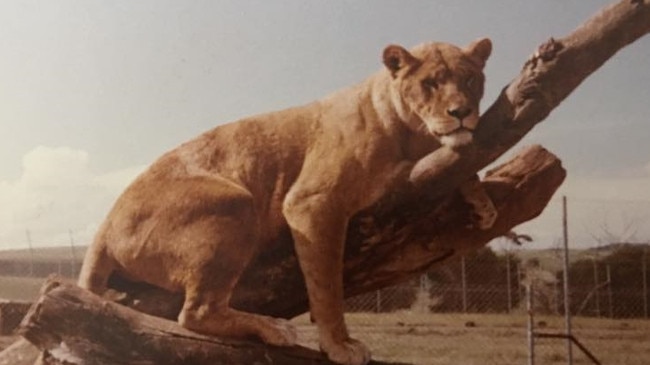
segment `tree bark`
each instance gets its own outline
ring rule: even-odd
[[[318,351],[296,346],[289,348],[271,347],[260,343],[218,339],[193,333],[168,320],[140,313],[132,309],[110,302],[70,284],[63,284],[55,280],[49,280],[45,285],[40,299],[31,309],[22,324],[22,335],[40,348],[45,350],[44,363],[48,365],[85,365],[89,364],[112,365],[230,365],[253,364],[314,365],[334,365]],[[398,365],[382,362],[372,361],[373,365]]]
[[[346,297],[352,296],[406,281],[445,261],[481,247],[491,240],[508,232],[511,228],[540,214],[565,177],[565,171],[556,157],[538,145],[525,150],[511,161],[487,173],[482,185],[490,196],[499,212],[499,217],[491,229],[481,230],[471,227],[471,211],[458,194],[453,194],[441,200],[430,200],[421,197],[417,203],[412,202],[405,206],[385,212],[380,208],[361,213],[352,222],[349,230],[346,250],[344,282]],[[247,270],[236,290],[233,298],[235,306],[248,310],[277,316],[290,317],[305,312],[308,308],[306,292],[289,236],[284,243],[268,255],[261,255],[252,267]]]

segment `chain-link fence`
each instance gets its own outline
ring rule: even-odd
[[[566,339],[559,337],[566,332],[563,251],[559,244],[545,242],[545,249],[536,249],[540,243],[519,247],[502,239],[479,251],[445,265],[403,284],[347,299],[347,319],[352,335],[362,340],[371,347],[375,358],[405,363],[421,364],[529,364],[528,325],[530,320],[535,337],[534,358],[537,364],[569,364]],[[628,223],[640,223],[638,218],[623,218],[617,225],[605,219],[590,239],[590,246],[573,239],[570,253],[568,302],[573,336],[589,350],[603,364],[650,364],[650,273],[650,246],[639,243]],[[23,251],[22,256],[0,255],[0,298],[14,300],[34,300],[45,275],[53,273],[76,278],[83,252],[82,247],[68,247],[62,249]],[[317,346],[315,330],[307,314],[296,319],[303,345]],[[4,309],[0,305],[0,326],[6,334],[22,315],[20,311]],[[580,201],[576,203],[582,211],[615,211],[612,206],[592,201]],[[573,364],[589,364],[593,362],[575,346],[571,344]],[[526,287],[530,283],[532,311],[527,311]],[[548,209],[556,210],[558,204],[555,200]]]
[[[403,284],[347,299],[348,319],[352,333],[371,346],[376,358],[418,364],[524,364],[528,361],[527,335],[526,283],[533,282],[532,296],[535,333],[559,334],[564,332],[564,297],[561,258],[555,251],[499,250],[485,248]],[[570,307],[573,318],[573,335],[590,350],[604,364],[647,364],[650,360],[650,323],[648,319],[649,281],[648,265],[650,250],[647,245],[620,244],[598,249],[585,250],[571,261],[570,269]],[[6,288],[6,282],[14,281],[20,294],[32,289],[23,281],[26,273],[43,274],[57,272],[70,277],[73,266],[78,271],[78,261],[61,260],[53,263],[39,262],[3,265],[1,287]],[[537,364],[567,364],[566,342],[561,339],[537,338],[535,348]],[[12,307],[5,304],[0,307],[0,320],[5,336],[24,313],[24,306]],[[297,319],[303,344],[315,346],[315,332],[308,319]],[[589,363],[588,359],[579,351],[574,350],[574,364]],[[42,279],[34,277],[34,295]],[[4,288],[0,298],[9,293]]]
[[[562,256],[555,249],[539,251],[497,251],[487,248],[442,267],[406,284],[353,298],[347,301],[352,319],[373,324],[375,330],[365,334],[372,340],[414,352],[414,344],[419,344],[416,364],[528,364],[527,326],[528,314],[532,314],[536,364],[568,364],[565,330]],[[650,247],[640,244],[614,244],[603,248],[582,250],[570,263],[569,307],[573,326],[572,334],[601,364],[646,364],[650,362],[650,322],[648,318],[648,266]],[[572,354],[574,364],[593,363],[574,343]],[[526,285],[531,285],[531,312],[527,311]],[[402,329],[399,336],[393,336],[391,326]],[[440,357],[440,351],[455,353],[454,357]],[[399,355],[390,359],[404,361]]]

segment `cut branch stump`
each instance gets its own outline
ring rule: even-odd
[[[32,307],[22,323],[22,335],[39,348],[47,351],[42,362],[48,365],[86,365],[90,364],[103,365],[209,365],[275,364],[292,365],[334,365],[318,351],[298,346],[286,348],[268,346],[261,343],[219,339],[194,333],[181,327],[175,322],[144,314],[118,304],[106,301],[99,297],[74,285],[50,279],[44,286],[42,295],[37,303]],[[399,364],[373,361],[373,365],[395,365]]]

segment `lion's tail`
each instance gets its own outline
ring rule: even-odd
[[[116,266],[114,259],[107,253],[105,243],[101,242],[96,242],[88,248],[83,262],[78,281],[78,285],[83,288],[95,293],[100,294],[104,293],[107,289],[107,285],[109,278]]]

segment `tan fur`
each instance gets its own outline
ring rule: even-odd
[[[410,52],[399,46],[388,46],[383,55],[385,68],[362,83],[305,106],[256,116],[215,128],[165,154],[131,184],[117,201],[98,233],[85,259],[78,284],[99,294],[105,290],[108,277],[114,271],[133,279],[185,294],[185,302],[178,319],[183,326],[202,333],[239,337],[254,335],[271,344],[290,345],[296,341],[295,332],[286,321],[233,310],[229,305],[231,293],[241,273],[254,255],[267,247],[282,227],[290,226],[299,261],[306,280],[312,316],[318,326],[321,347],[333,361],[344,364],[364,364],[369,361],[369,352],[363,344],[349,337],[343,318],[342,258],[348,221],[355,213],[376,201],[397,179],[405,179],[414,163],[444,143],[459,147],[471,141],[471,133],[478,121],[478,112],[484,81],[482,70],[491,50],[490,40],[483,39],[464,49],[442,43],[421,44]],[[486,196],[473,184],[462,191],[467,196]],[[488,219],[479,225],[485,229],[495,218],[487,214]],[[485,204],[481,198],[472,200]]]

